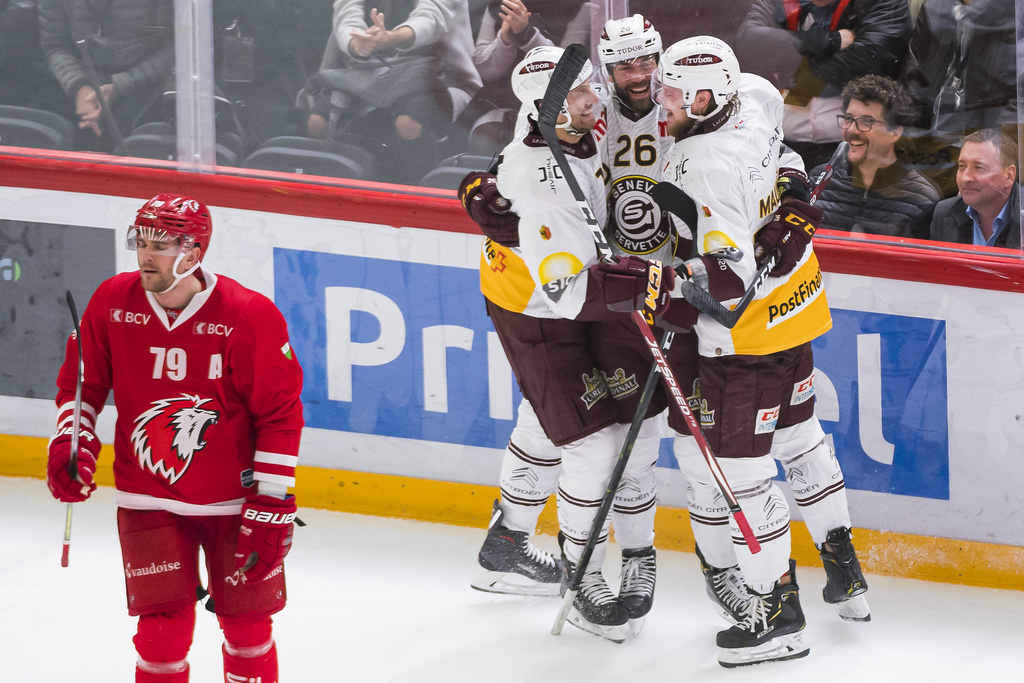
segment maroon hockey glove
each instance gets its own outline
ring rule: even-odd
[[[519,216],[511,212],[511,202],[497,191],[495,175],[483,172],[471,172],[465,176],[458,189],[458,195],[463,206],[472,219],[478,224],[485,236],[503,246],[512,248],[520,246],[518,231]]]
[[[242,508],[242,516],[237,547],[235,554],[236,566],[242,570],[247,581],[260,581],[267,577],[284,559],[290,550],[292,541],[293,523],[297,510],[294,495],[289,495],[283,500],[272,496],[260,495],[250,495]]]
[[[606,307],[615,312],[629,312],[642,309],[656,317],[662,315],[668,308],[671,300],[670,295],[675,283],[675,273],[671,268],[634,256],[623,257],[613,256],[614,262],[600,261],[590,267],[590,276],[599,287],[603,295]]]
[[[776,267],[770,273],[771,278],[783,276],[792,271],[802,256],[814,233],[820,224],[823,215],[820,209],[800,201],[790,200],[783,204],[776,213],[772,220],[755,235],[755,257],[758,262],[777,249],[780,253]]]
[[[781,200],[794,199],[804,202],[809,201],[809,192],[810,188],[808,176],[805,172],[799,169],[790,167],[781,167],[778,172],[776,187],[779,196]]]
[[[96,488],[93,477],[97,464],[97,457],[101,446],[98,438],[93,431],[84,425],[80,426],[76,470],[77,476],[72,476],[70,465],[73,427],[69,422],[51,438],[48,448],[47,484],[54,498],[65,503],[75,503],[85,501]]]

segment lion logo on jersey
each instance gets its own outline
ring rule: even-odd
[[[135,427],[130,438],[140,467],[165,478],[173,485],[181,478],[191,464],[194,455],[206,446],[204,436],[208,427],[217,423],[220,412],[200,407],[212,400],[184,394],[179,397],[154,401],[151,408],[139,415],[134,421]]]

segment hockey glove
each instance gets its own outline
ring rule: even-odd
[[[97,456],[101,447],[100,441],[93,430],[83,423],[79,430],[78,451],[74,477],[71,471],[71,445],[74,428],[68,421],[51,439],[48,446],[47,484],[54,498],[65,503],[76,503],[85,501],[96,488],[93,477],[97,464]]]
[[[777,193],[782,201],[789,199],[794,199],[803,202],[809,202],[809,182],[807,174],[803,171],[799,169],[790,167],[783,167],[779,169],[776,185]]]
[[[645,260],[635,256],[622,257],[616,255],[613,262],[600,261],[590,267],[590,276],[600,288],[606,305],[610,310],[617,312],[630,312],[636,310],[642,310],[656,317],[661,315],[668,309],[671,299],[671,293],[675,284],[675,272],[669,267],[662,267],[659,263]]]
[[[755,258],[760,261],[777,249],[780,253],[775,267],[769,274],[772,278],[786,275],[791,272],[799,261],[821,222],[823,214],[821,210],[803,202],[792,200],[782,205],[768,224],[758,232],[755,238]]]
[[[266,578],[275,568],[281,564],[291,548],[293,527],[293,523],[297,510],[294,495],[289,495],[283,500],[272,496],[260,495],[250,495],[242,507],[241,522],[237,547],[235,553],[236,566],[241,569],[247,581],[260,581]]]
[[[511,202],[497,191],[495,175],[483,172],[471,172],[465,176],[458,189],[459,198],[470,217],[478,224],[485,236],[503,246],[511,248],[518,247],[520,242],[518,232],[519,216],[511,212]]]

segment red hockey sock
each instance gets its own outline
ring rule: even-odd
[[[225,683],[277,683],[278,677],[278,667],[276,645],[272,640],[263,645],[252,647],[235,647],[225,642],[222,649],[223,654],[225,678]]]
[[[189,668],[187,662],[163,663],[152,663],[139,660],[136,667],[135,683],[188,683],[189,677]]]

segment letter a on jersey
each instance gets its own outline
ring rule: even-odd
[[[187,470],[194,455],[205,447],[206,443],[204,436],[207,428],[218,421],[220,412],[200,407],[212,400],[184,394],[179,397],[154,401],[151,408],[136,417],[131,439],[135,456],[140,466],[152,473],[165,478],[172,484],[176,483]]]

